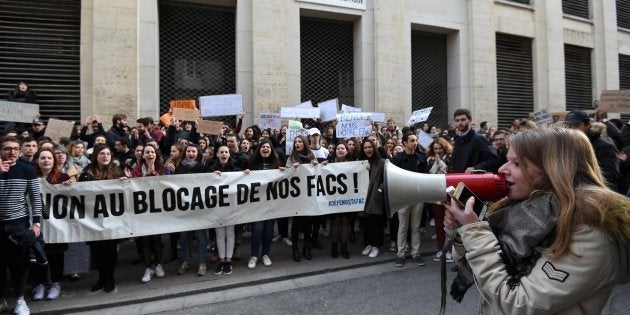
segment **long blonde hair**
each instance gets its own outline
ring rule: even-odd
[[[541,192],[553,192],[560,204],[559,215],[554,242],[548,249],[554,259],[572,254],[570,248],[574,232],[582,224],[599,228],[625,244],[630,244],[630,201],[625,197],[607,188],[590,142],[584,133],[575,130],[559,128],[536,128],[514,135],[511,139],[511,147],[519,158],[524,176],[534,191],[530,198]],[[528,167],[535,167],[542,170],[542,178],[528,178]],[[506,206],[511,200],[505,198],[493,205],[491,211]]]

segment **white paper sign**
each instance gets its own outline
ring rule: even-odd
[[[281,127],[281,119],[282,121],[280,114],[274,113],[259,113],[258,125],[260,129],[280,129]]]
[[[326,122],[331,121],[336,119],[336,117],[338,109],[338,99],[333,99],[318,103],[318,106],[320,110],[320,117],[323,122]]]
[[[285,153],[288,157],[291,154],[293,146],[294,140],[297,136],[304,136],[308,138],[309,134],[308,135],[308,130],[297,129],[289,127],[286,131],[285,152]]]
[[[64,243],[124,238],[211,228],[292,216],[316,216],[334,213],[356,212],[364,209],[368,185],[367,161],[356,162],[332,163],[326,166],[310,164],[284,170],[271,170],[253,171],[248,174],[241,172],[206,173],[143,177],[123,180],[108,180],[81,182],[70,185],[50,185],[44,180],[40,180],[47,215],[43,219],[43,233],[47,243]]]
[[[282,107],[280,114],[282,118],[311,118],[315,119],[320,117],[320,109],[315,107],[306,108],[288,107]]]
[[[342,104],[341,111],[346,112],[362,112],[362,110],[361,108],[353,107],[348,105]]]
[[[385,115],[384,113],[370,112],[369,115],[370,113],[373,122],[385,122]]]
[[[430,107],[426,108],[414,111],[406,125],[406,126],[410,126],[416,123],[427,121],[429,117],[433,107]]]
[[[313,106],[311,101],[310,100],[296,105],[294,106],[292,107],[299,108],[312,108]]]
[[[431,144],[435,139],[425,132],[421,130],[420,129],[417,135],[418,137],[418,143],[426,150],[428,150]]]
[[[336,125],[336,138],[358,137],[362,137],[369,136],[372,130],[371,113],[362,113],[358,112],[356,113],[346,113],[338,115],[338,121]]]
[[[219,95],[203,96],[199,97],[199,101],[201,113],[202,117],[222,116],[231,115],[235,115],[239,114],[243,112],[242,96],[238,94],[228,94],[224,95]]]
[[[534,116],[536,124],[540,126],[548,125],[549,124],[553,124],[553,118],[551,114],[549,113],[547,109],[542,109],[542,110],[535,112],[534,111]]]
[[[0,101],[0,121],[18,122],[29,123],[38,116],[39,112],[39,105],[37,104],[16,102],[4,101]]]

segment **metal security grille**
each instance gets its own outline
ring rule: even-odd
[[[446,47],[446,35],[412,31],[411,38],[412,88],[412,111],[428,107],[433,107],[428,121],[430,125],[442,128],[446,128],[448,122],[447,93],[447,70]]]
[[[36,92],[41,114],[45,118],[53,117],[68,120],[80,120],[80,22],[81,0],[64,0],[18,1],[0,0],[0,87],[1,99],[5,99],[8,91],[14,89],[18,81],[27,81],[32,89]]]
[[[630,56],[628,55],[619,55],[619,83],[620,89],[624,90],[625,89],[630,89]]]
[[[347,22],[301,17],[300,26],[301,37],[300,41],[301,65],[301,97],[302,101],[310,100],[316,103],[337,97],[342,104],[354,106],[353,49],[353,22]]]
[[[590,19],[589,6],[589,0],[562,0],[562,5],[563,13],[566,14],[575,16],[580,17],[586,19]]]
[[[162,114],[168,111],[170,101],[174,99],[196,99],[200,96],[226,94],[232,94],[236,92],[235,39],[235,10],[231,8],[189,4],[167,1],[160,1],[159,5],[160,77],[160,110]],[[212,117],[212,120],[222,120],[234,125],[234,116]]]
[[[566,108],[568,111],[577,109],[588,110],[592,109],[592,85],[591,62],[591,50],[587,48],[564,44],[565,66],[565,78]]]
[[[519,118],[527,118],[530,112],[533,112],[533,78],[532,55],[532,39],[521,37],[502,34],[496,34],[497,81],[498,91],[498,123],[500,128],[509,128],[513,120]]]
[[[618,27],[629,29],[630,29],[630,0],[617,0],[616,3],[617,23]]]

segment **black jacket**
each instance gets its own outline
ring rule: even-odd
[[[465,172],[466,168],[471,167],[475,169],[483,170],[496,173],[501,164],[500,165],[501,159],[495,150],[484,136],[478,134],[472,130],[470,130],[463,136],[456,136],[454,149],[449,167],[449,173],[461,173]]]
[[[600,133],[593,129],[589,129],[586,134],[590,141],[594,151],[603,176],[607,183],[608,187],[615,191],[618,191],[619,180],[621,176],[619,170],[619,160],[616,155],[617,151],[615,144],[611,138],[601,136]]]
[[[410,155],[403,151],[392,158],[392,163],[397,166],[406,170],[419,173],[428,173],[428,165],[426,160],[426,156],[423,154],[418,152],[414,152],[414,154]]]

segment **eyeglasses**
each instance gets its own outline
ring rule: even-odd
[[[5,152],[11,152],[11,151],[15,152],[19,152],[20,150],[20,148],[18,147],[4,147],[2,150]]]

